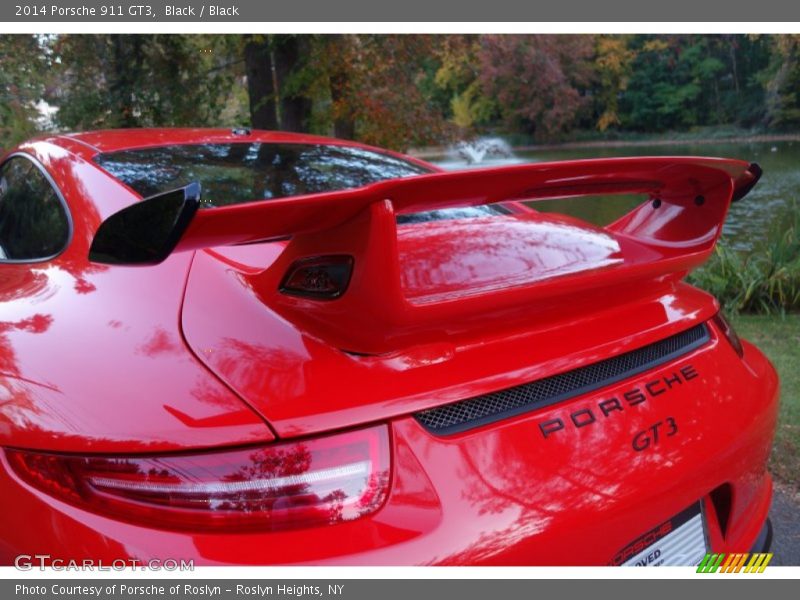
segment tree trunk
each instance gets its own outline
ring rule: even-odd
[[[110,94],[114,100],[119,115],[116,126],[121,127],[136,127],[142,125],[137,116],[133,102],[132,91],[136,89],[141,75],[143,59],[143,52],[141,36],[118,35],[112,37],[113,43],[113,62],[115,69],[109,88]]]
[[[254,128],[259,129],[275,130],[279,128],[276,109],[275,92],[272,59],[267,36],[249,35],[245,39],[245,65],[247,78],[251,123]]]
[[[731,62],[732,74],[733,81],[736,94],[740,96],[740,91],[738,69],[736,54],[735,38],[731,38],[728,45],[729,47],[729,53]]]
[[[273,54],[275,66],[276,79],[278,83],[280,100],[279,113],[281,130],[297,132],[307,132],[311,115],[312,103],[310,98],[297,91],[292,89],[290,77],[304,67],[305,58],[308,54],[308,40],[306,36],[294,35],[276,35]]]

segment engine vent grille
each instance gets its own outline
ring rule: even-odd
[[[489,394],[452,403],[416,413],[415,417],[428,431],[441,435],[453,434],[556,403],[600,388],[633,376],[691,351],[709,341],[709,331],[704,323],[644,347],[577,369]]]

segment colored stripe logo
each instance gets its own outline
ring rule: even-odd
[[[706,554],[698,566],[697,573],[737,573],[741,572],[746,573],[763,573],[773,556],[773,553],[733,553],[729,554],[723,553]]]

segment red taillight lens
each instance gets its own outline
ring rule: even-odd
[[[741,340],[731,325],[721,312],[718,312],[712,319],[716,327],[725,337],[734,349],[740,358],[744,356],[744,349]]]
[[[346,290],[350,280],[354,261],[352,257],[347,255],[333,255],[307,258],[296,261],[290,267],[280,286],[280,291],[285,294],[302,296],[319,299],[335,299],[342,295]]]
[[[232,451],[141,457],[80,456],[37,453],[18,450],[6,450],[11,467],[27,483],[53,496],[86,509],[121,518],[168,528],[210,529],[279,529],[339,522],[358,518],[378,510],[386,496],[389,483],[389,455],[387,426],[380,426],[316,439]]]

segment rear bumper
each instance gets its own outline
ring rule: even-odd
[[[766,466],[776,422],[778,389],[775,371],[760,351],[746,343],[744,361],[712,329],[711,342],[678,360],[609,387],[546,408],[447,437],[432,435],[410,416],[392,422],[392,490],[384,507],[372,516],[333,526],[268,533],[192,533],[147,528],[84,512],[33,490],[13,476],[4,458],[0,459],[0,564],[13,564],[16,555],[46,554],[64,560],[175,559],[194,560],[196,564],[319,564],[604,565],[632,540],[698,501],[703,501],[709,549],[715,552],[741,552],[770,545],[771,529],[767,519],[773,487]],[[599,403],[664,378],[689,364],[699,375],[644,401],[601,417]],[[570,427],[544,438],[539,423],[557,417],[571,423],[571,416],[591,408],[597,416],[592,425]],[[670,418],[676,420],[678,433],[666,436],[665,429],[641,451],[632,446],[636,435]]]
[[[773,538],[773,529],[771,519],[767,518],[759,534],[750,551],[750,553],[767,553],[771,549]]]

